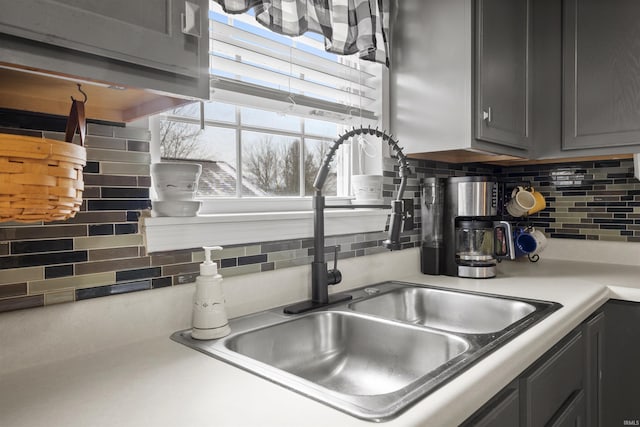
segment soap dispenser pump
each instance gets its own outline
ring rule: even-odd
[[[205,254],[205,260],[200,266],[200,274],[196,279],[196,288],[193,311],[193,321],[192,338],[200,340],[207,340],[221,338],[229,334],[230,330],[226,313],[224,297],[221,285],[223,278],[218,272],[216,263],[211,261],[211,251],[216,250],[223,250],[221,246],[203,247]]]

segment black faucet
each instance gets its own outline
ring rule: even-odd
[[[389,208],[385,205],[325,205],[325,198],[322,194],[322,188],[327,178],[331,163],[339,146],[345,141],[357,135],[373,135],[387,142],[397,155],[398,159],[401,182],[396,198],[391,204],[392,211],[389,226],[389,238],[383,242],[383,246],[391,250],[401,249],[401,245],[399,240],[404,221],[404,210],[402,198],[406,187],[407,178],[410,173],[408,162],[396,140],[385,132],[375,129],[361,127],[352,129],[338,138],[329,150],[316,176],[314,183],[315,194],[313,196],[314,228],[314,256],[311,277],[312,291],[311,300],[304,301],[284,308],[284,312],[288,314],[298,314],[339,302],[350,300],[353,296],[346,294],[328,294],[328,286],[340,283],[342,276],[337,267],[338,252],[336,247],[334,258],[334,268],[329,270],[325,260],[324,247],[325,236],[324,231],[324,210],[328,208]]]

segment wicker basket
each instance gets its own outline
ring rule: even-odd
[[[25,222],[66,220],[73,217],[80,209],[84,187],[82,171],[86,161],[86,152],[85,147],[66,142],[42,138],[5,134],[0,134],[0,222],[9,221]]]

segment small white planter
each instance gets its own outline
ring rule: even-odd
[[[153,184],[159,200],[194,200],[198,186],[198,182],[202,169],[201,165],[196,164],[173,162],[155,163],[151,165],[151,173],[153,180]]]
[[[157,217],[192,217],[196,216],[201,206],[202,201],[190,200],[167,200],[163,201],[157,200],[152,202],[152,216]]]
[[[352,186],[352,190],[354,194],[356,203],[377,204],[383,201],[383,175],[353,175],[351,178]]]

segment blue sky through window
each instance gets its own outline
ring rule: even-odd
[[[232,25],[237,28],[270,40],[275,41],[285,46],[295,46],[301,50],[332,61],[338,62],[338,55],[326,51],[304,43],[304,38],[308,38],[317,42],[324,42],[324,36],[320,34],[308,31],[303,36],[295,38],[295,42],[291,37],[274,32],[262,26],[256,21],[256,25],[252,25],[235,19]],[[230,25],[229,18],[226,14],[213,11],[209,11],[209,18],[213,21]],[[252,9],[245,13],[255,17],[255,13]]]

